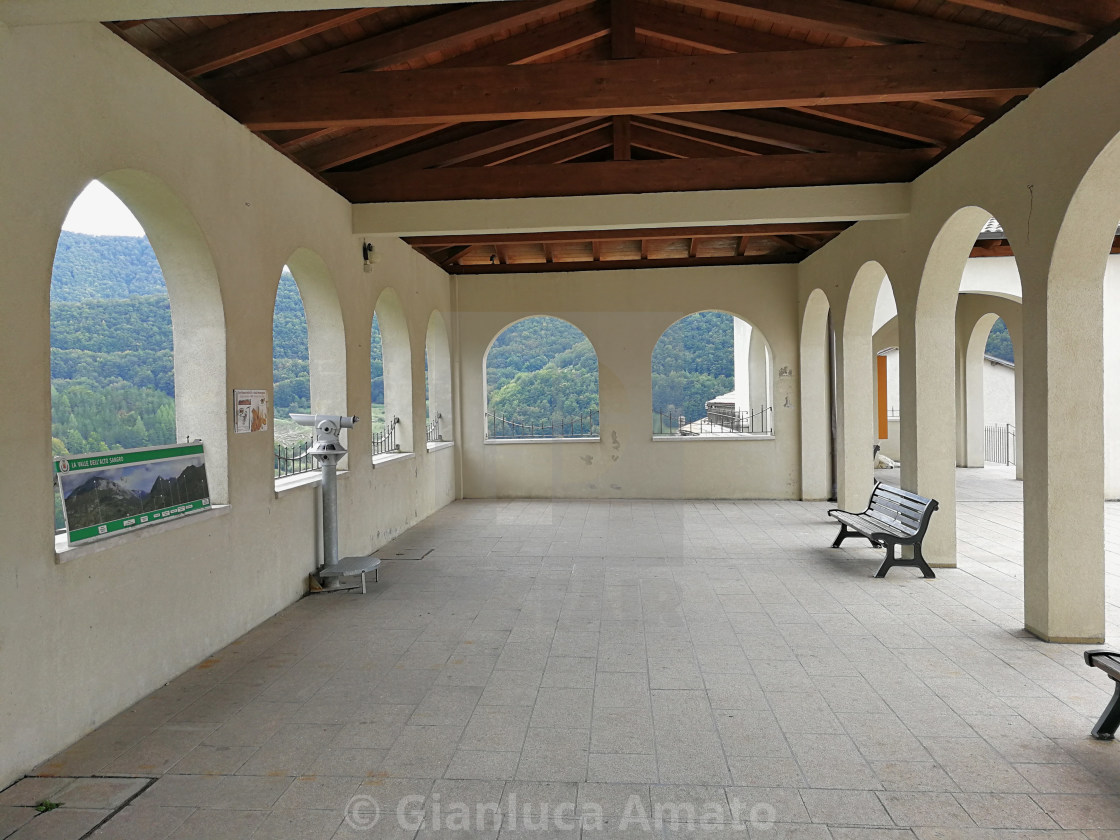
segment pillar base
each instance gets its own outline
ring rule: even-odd
[[[1105,640],[1103,635],[1085,636],[1054,636],[1040,631],[1034,628],[1029,625],[1025,625],[1024,629],[1041,640],[1049,643],[1066,644],[1103,644]]]

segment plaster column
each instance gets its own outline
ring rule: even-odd
[[[754,331],[752,325],[737,317],[733,317],[733,391],[737,397],[737,402],[741,403],[745,399],[749,399],[749,386],[750,378],[749,355],[752,335]],[[744,410],[738,404],[736,410]]]
[[[865,510],[873,485],[873,447],[876,441],[874,429],[875,411],[874,363],[870,333],[854,329],[846,322],[837,326],[842,339],[837,342],[837,368],[839,372],[838,394],[837,473],[837,498],[839,507],[848,510]]]
[[[750,334],[749,351],[749,409],[753,413],[772,405],[770,398],[770,377],[766,342],[760,330],[752,329]],[[760,422],[765,421],[769,427],[770,421],[763,418],[756,418],[753,427],[758,428]]]
[[[1104,352],[1103,285],[1087,271],[1078,279],[1075,262],[1055,260],[1049,270],[1044,255],[1031,262],[1019,257],[1023,288],[1023,363],[1032,373],[1023,382],[1025,423],[1022,432],[1026,457],[1024,476],[1024,582],[1026,630],[1047,641],[1097,644],[1105,639],[1105,584],[1103,495],[1104,479],[1104,381],[1101,362]]]
[[[832,486],[831,463],[831,391],[828,304],[823,292],[816,290],[810,297],[805,309],[800,340],[800,368],[799,372],[801,423],[801,500],[824,500],[831,496]]]
[[[901,483],[904,488],[938,501],[939,509],[933,514],[923,542],[923,554],[931,567],[956,567],[956,500],[955,475],[956,425],[948,422],[956,391],[955,361],[956,357],[955,298],[954,292],[950,298],[930,300],[918,316],[914,300],[899,296],[899,374],[901,429]]]
[[[985,314],[978,318],[968,311],[962,313],[958,307],[958,336],[957,340],[958,376],[958,448],[957,467],[983,468],[985,464],[984,393],[984,353],[988,335],[998,316],[991,314]]]
[[[1105,499],[1120,499],[1120,332],[1109,330],[1104,333],[1104,417]],[[1120,324],[1120,255],[1109,255],[1104,278],[1104,324]]]

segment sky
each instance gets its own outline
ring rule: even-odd
[[[74,202],[62,226],[62,230],[95,235],[136,236],[145,236],[144,230],[123,202],[105,186],[95,179],[86,188]]]

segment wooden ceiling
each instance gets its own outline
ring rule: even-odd
[[[1119,0],[514,0],[501,2],[118,21],[108,26],[354,203],[657,192],[908,181],[1119,28]],[[733,229],[605,232],[481,240],[413,240],[415,246],[452,272],[502,271],[516,265],[580,267],[796,261],[838,232],[836,224]]]

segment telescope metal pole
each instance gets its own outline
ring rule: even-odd
[[[336,566],[339,561],[338,538],[337,472],[336,465],[333,458],[328,457],[322,459],[321,476],[321,484],[323,511],[324,567]]]

